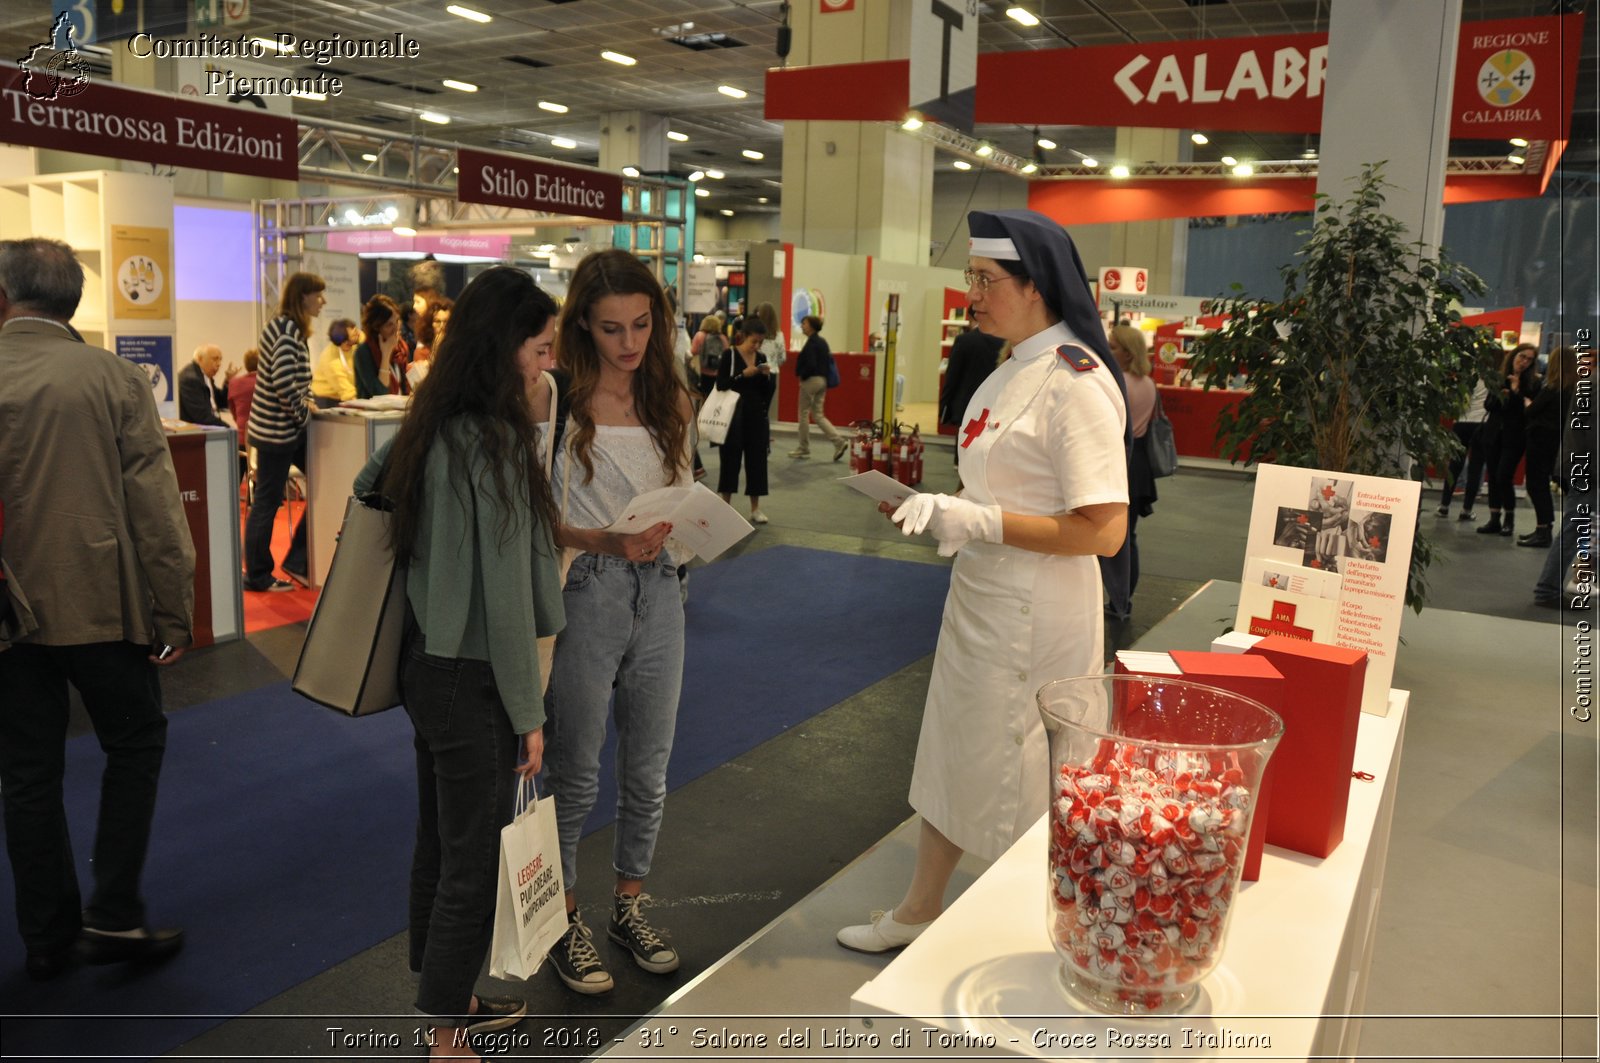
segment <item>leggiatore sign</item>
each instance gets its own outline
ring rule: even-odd
[[[621,176],[599,171],[462,148],[458,152],[457,198],[460,202],[493,205],[580,216],[611,221],[623,221]]]

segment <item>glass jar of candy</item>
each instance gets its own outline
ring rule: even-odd
[[[1263,771],[1283,731],[1282,719],[1259,702],[1210,686],[1161,676],[1101,675],[1059,680],[1046,685],[1036,695],[1051,752],[1047,901],[1047,932],[1062,962],[1060,976],[1069,995],[1096,1011],[1128,1015],[1173,1013],[1192,1003],[1200,984],[1218,965],[1236,893]]]

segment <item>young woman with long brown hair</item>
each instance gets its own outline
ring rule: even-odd
[[[570,283],[557,338],[557,365],[570,376],[570,411],[555,465],[555,493],[562,501],[558,542],[578,551],[563,593],[567,624],[557,644],[546,706],[549,717],[549,786],[555,796],[569,924],[567,935],[549,953],[558,976],[573,990],[589,994],[607,992],[614,984],[577,909],[577,840],[598,794],[599,760],[611,710],[617,729],[618,801],[613,861],[616,877],[607,933],[646,971],[665,974],[678,968],[679,955],[645,919],[641,909],[662,815],[683,668],[683,613],[675,558],[667,522],[627,535],[606,530],[635,496],[663,486],[692,484],[689,442],[692,402],[676,369],[670,311],[659,281],[638,259],[620,249],[593,253],[581,261]]]

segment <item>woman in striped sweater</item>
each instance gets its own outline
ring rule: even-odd
[[[248,431],[249,443],[256,448],[257,456],[254,494],[245,529],[244,588],[250,591],[292,590],[293,584],[275,577],[271,541],[276,515],[282,502],[291,465],[306,471],[307,426],[313,403],[311,392],[312,371],[308,343],[312,321],[325,306],[325,281],[312,273],[295,273],[284,284],[279,315],[266,324],[259,343],[260,360]],[[305,523],[302,513],[282,569],[301,584],[308,584]]]

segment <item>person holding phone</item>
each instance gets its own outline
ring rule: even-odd
[[[768,414],[775,385],[771,366],[761,348],[768,330],[758,317],[745,317],[735,324],[732,347],[723,353],[715,383],[716,390],[733,390],[740,396],[721,451],[721,467],[717,490],[726,503],[738,489],[741,464],[745,473],[745,493],[749,499],[750,523],[760,525],[770,522],[760,508],[761,499],[768,494],[768,446],[771,432]]]

